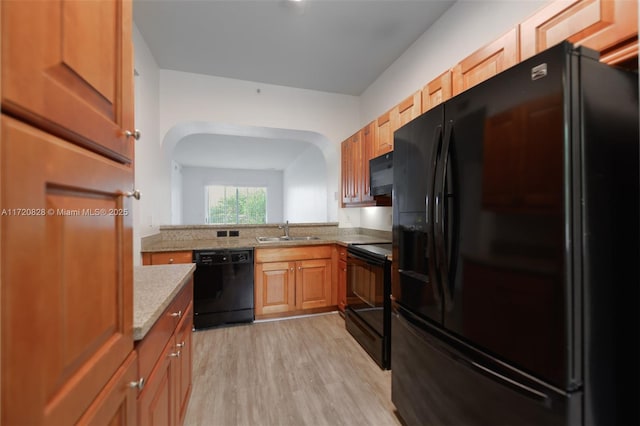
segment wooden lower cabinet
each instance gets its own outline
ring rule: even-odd
[[[142,253],[142,261],[143,265],[177,264],[193,263],[192,251],[178,251],[164,252]]]
[[[274,314],[284,314],[294,312],[300,312],[331,307],[333,286],[332,247],[328,246],[313,246],[278,248],[257,249],[255,253],[255,309],[256,317]]]
[[[133,350],[127,359],[101,392],[90,407],[79,420],[77,425],[136,425],[137,417],[136,397],[137,393],[132,383],[138,381],[137,354]]]
[[[141,426],[152,425],[182,425],[184,420],[191,392],[192,382],[192,332],[193,304],[192,300],[193,288],[191,283],[185,286],[145,337],[137,343],[136,350],[139,354],[138,370],[145,383],[138,395],[137,402],[138,419],[137,424]]]
[[[0,424],[74,424],[82,417],[133,350],[133,288],[131,215],[123,213],[131,209],[131,200],[123,195],[132,188],[133,170],[10,117],[1,117],[0,156],[2,160],[0,197],[2,206],[1,271],[2,293],[1,301],[2,349],[1,371],[2,381],[2,403]]]

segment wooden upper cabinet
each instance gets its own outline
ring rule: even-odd
[[[638,29],[638,2],[634,0],[577,0],[569,1],[563,0],[553,2],[529,18],[520,25],[521,37],[521,58],[525,59],[554,45],[566,40],[578,45],[583,45],[601,53],[601,61],[612,64],[618,63],[638,55],[637,33]]]
[[[518,28],[514,28],[504,35],[491,43],[478,50],[455,66],[453,69],[452,81],[453,95],[456,95],[503,71],[519,62]]]
[[[130,162],[133,157],[133,141],[125,135],[125,130],[133,131],[133,76],[131,0],[78,1],[74,0],[52,0],[43,2],[15,1],[2,2],[2,111],[10,114],[58,136],[124,163]]]
[[[452,97],[452,72],[448,70],[424,86],[422,93],[422,113],[427,111]]]
[[[375,121],[375,134],[372,154],[374,158],[384,154],[393,150],[393,133],[397,128],[397,117],[399,108],[397,105],[396,107],[382,115]]]
[[[358,131],[342,143],[341,149],[342,157],[342,204],[356,203],[361,201],[363,187],[361,183],[363,174],[363,155],[362,132]]]
[[[373,196],[371,196],[370,183],[370,174],[369,161],[373,158],[375,158],[374,153],[374,141],[376,133],[376,123],[374,120],[362,129],[362,138],[363,160],[361,180],[362,182],[362,199],[361,201],[365,203],[374,202]]]
[[[130,168],[3,115],[1,121],[1,202],[3,209],[26,209],[2,217],[2,369],[2,424],[75,424],[133,350],[133,290],[131,200],[123,194],[132,187],[133,172]]]
[[[401,102],[398,106],[398,121],[394,131],[401,127],[420,115],[422,111],[422,91],[418,91],[413,94]]]

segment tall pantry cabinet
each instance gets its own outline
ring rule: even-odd
[[[132,5],[130,0],[54,0],[46,1],[3,1],[0,8],[2,49],[0,98],[2,107],[0,145],[0,231],[1,285],[0,301],[1,353],[0,424],[131,424],[135,424],[137,390],[129,385],[138,379],[132,332],[133,285],[131,199],[138,194],[133,190],[133,140],[140,135],[134,130],[133,111]]]

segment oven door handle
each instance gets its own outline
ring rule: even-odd
[[[372,266],[382,266],[384,265],[384,261],[379,260],[375,260],[361,256],[357,254],[352,252],[348,252],[347,257],[347,262],[348,264],[349,260],[350,257],[356,259],[365,263]]]

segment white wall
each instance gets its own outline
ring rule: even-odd
[[[182,188],[183,184],[182,173],[182,166],[175,161],[171,160],[171,201],[171,225],[178,225],[183,223],[182,218],[183,203],[182,196]]]
[[[267,223],[283,223],[283,171],[275,171],[249,170],[194,167],[182,167],[182,189],[183,201],[182,212],[184,224],[204,224],[205,204],[205,194],[204,187],[211,184],[246,186],[267,186]]]
[[[283,176],[284,198],[284,220],[288,220],[293,223],[308,222],[324,222],[328,221],[326,202],[328,195],[326,168],[323,156],[315,146],[311,146],[284,170]]]
[[[327,182],[330,189],[324,203],[330,220],[337,220],[338,202],[328,194],[339,189],[340,165],[340,142],[358,129],[359,118],[359,97],[306,90],[168,70],[160,70],[160,133],[163,138],[165,152],[170,153],[181,137],[188,135],[182,128],[191,123],[210,123],[221,129],[232,128],[235,133],[239,127],[244,126],[250,131],[244,135],[267,137],[270,132],[284,129],[311,137],[303,140],[318,146],[325,158]],[[174,136],[177,129],[181,131],[178,137]],[[264,129],[264,135],[259,132]]]
[[[141,130],[141,138],[135,142],[135,187],[141,191],[141,200],[132,202],[133,220],[134,264],[140,264],[140,238],[157,233],[159,224],[169,224],[170,196],[169,164],[160,148],[159,117],[159,69],[147,46],[138,30],[134,24],[133,31],[133,40],[135,48],[135,69],[138,74],[134,79],[135,89],[135,127]]]

